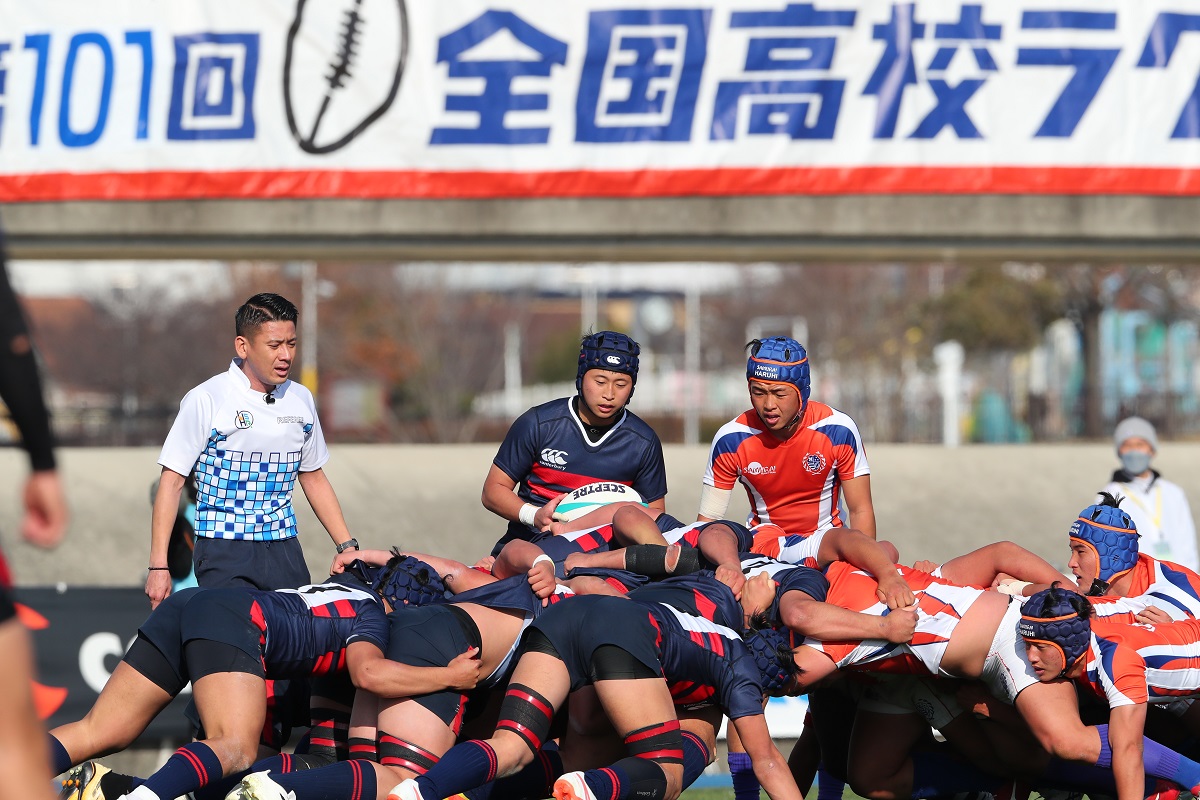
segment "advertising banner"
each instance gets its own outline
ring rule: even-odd
[[[629,197],[772,194],[999,193],[1190,195],[1200,193],[1200,7],[1175,0],[941,0],[793,3],[782,0],[284,0],[199,0],[187,3],[0,0],[0,201],[92,199]]]
[[[93,588],[21,588],[14,591],[20,618],[31,630],[37,657],[37,678],[34,689],[34,697],[39,715],[50,728],[81,719],[90,709],[142,623],[150,615],[149,602],[141,589]],[[186,740],[192,730],[182,711],[191,698],[190,685],[149,725],[144,738]]]

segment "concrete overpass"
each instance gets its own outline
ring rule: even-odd
[[[836,196],[756,196],[713,198],[460,200],[244,200],[10,203],[0,208],[11,257],[26,259],[162,258],[546,261],[924,261],[1035,260],[1046,262],[1191,262],[1200,259],[1200,197],[1131,196],[925,195],[840,195]]]

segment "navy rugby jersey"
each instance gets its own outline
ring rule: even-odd
[[[763,694],[761,676],[752,654],[736,630],[700,616],[687,613],[669,603],[635,600],[647,608],[652,623],[658,630],[658,646],[662,668],[675,705],[688,711],[714,705],[719,707],[732,719],[763,714]],[[654,587],[646,587],[630,594],[631,598]]]
[[[750,553],[741,553],[741,561],[743,572],[748,579],[764,571],[770,574],[776,585],[776,593],[770,609],[765,612],[773,626],[783,626],[780,611],[780,603],[786,592],[799,591],[816,601],[825,601],[829,590],[829,583],[825,576],[818,570],[777,560],[766,556]]]
[[[514,421],[498,451],[493,463],[518,484],[517,494],[525,502],[540,506],[554,497],[593,482],[608,481],[630,486],[648,503],[664,497],[667,492],[666,472],[659,438],[645,422],[626,409],[616,423],[595,443],[590,442],[573,405],[574,398],[561,398],[529,409]],[[504,540],[533,538],[534,532],[518,522],[511,522]]]
[[[389,636],[389,626],[383,606],[377,595],[353,578],[339,576],[328,583],[273,591],[252,591],[252,621],[262,630],[263,656],[267,674],[272,678],[311,675],[322,675],[344,670],[346,665],[346,647],[355,641],[368,641],[386,653]]]
[[[690,615],[699,617],[738,631],[742,629],[743,610],[730,588],[716,579],[711,572],[702,571],[687,575],[670,577],[649,584],[630,593],[629,598],[640,602],[664,604]]]

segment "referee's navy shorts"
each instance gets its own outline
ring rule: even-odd
[[[597,649],[607,645],[625,651],[654,675],[662,675],[662,669],[656,645],[658,630],[652,623],[647,608],[621,597],[594,595],[581,595],[558,603],[545,610],[526,632],[527,641],[531,631],[538,631],[553,647],[568,669],[572,692],[593,682],[596,678],[593,666],[593,655]]]
[[[231,540],[197,536],[193,555],[197,584],[204,588],[244,587],[270,591],[278,589],[295,588],[311,583],[311,578],[298,537],[271,541]]]

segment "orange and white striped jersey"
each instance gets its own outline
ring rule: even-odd
[[[703,482],[713,488],[728,490],[740,482],[747,490],[752,510],[749,524],[774,523],[789,534],[805,536],[843,524],[839,512],[842,481],[871,474],[861,436],[854,421],[846,414],[822,403],[809,400],[797,431],[786,440],[780,440],[764,428],[753,408],[720,428],[714,438]]]
[[[1185,697],[1200,696],[1200,620],[1187,620],[1161,625],[1123,624],[1094,619],[1092,623],[1091,641],[1084,657],[1085,670],[1079,681],[1108,702],[1110,708],[1126,705],[1151,703],[1168,704]]]
[[[894,672],[939,675],[943,656],[958,622],[984,590],[955,585],[935,578],[929,574],[898,565],[897,570],[905,579],[917,599],[918,623],[913,639],[908,644],[895,644],[882,639],[821,642],[807,637],[804,644],[825,653],[841,668],[878,672]],[[878,584],[871,575],[844,562],[834,562],[825,572],[830,585],[825,601],[857,612],[880,616],[889,611],[876,595]]]

